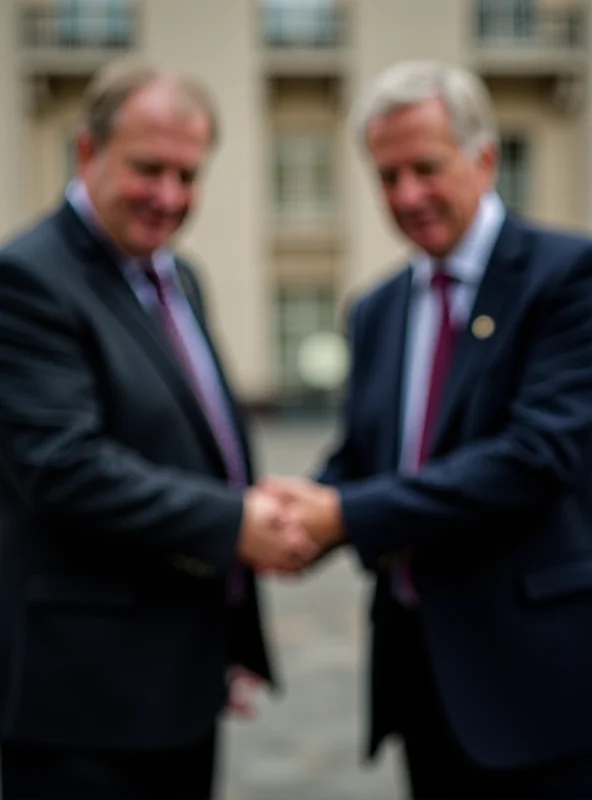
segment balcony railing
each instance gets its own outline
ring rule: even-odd
[[[526,47],[544,50],[572,50],[581,49],[585,43],[585,11],[581,3],[563,7],[555,7],[547,6],[539,0],[477,0],[475,19],[477,45],[486,48],[522,48]]]
[[[133,2],[102,0],[53,0],[53,2],[35,2],[29,0],[23,3],[21,20],[22,26],[22,42],[25,49],[36,51],[79,51],[90,50],[125,51],[134,46],[137,29],[135,7]]]
[[[346,35],[345,14],[343,6],[340,2],[332,2],[328,0],[269,0],[261,3],[263,37],[265,45],[272,48],[334,48],[345,44]]]

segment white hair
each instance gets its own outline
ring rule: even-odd
[[[404,61],[388,68],[378,75],[354,107],[350,118],[355,137],[362,146],[366,148],[368,126],[373,119],[390,113],[402,107],[416,105],[433,98],[439,98],[448,112],[454,133],[462,149],[468,156],[475,157],[488,144],[499,145],[499,135],[490,94],[482,80],[473,73],[457,65],[435,61]]]

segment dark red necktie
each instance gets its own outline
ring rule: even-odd
[[[441,309],[440,324],[433,353],[427,401],[422,434],[416,467],[420,468],[427,461],[440,408],[444,387],[450,368],[455,347],[459,334],[459,329],[454,326],[450,309],[450,290],[454,282],[452,277],[441,268],[432,276],[431,287],[435,292]],[[399,565],[395,575],[396,594],[404,605],[413,606],[417,604],[419,599],[415,586],[411,564],[407,561]]]
[[[437,296],[441,311],[440,325],[434,349],[426,408],[422,435],[418,457],[418,466],[421,467],[427,460],[434,433],[435,424],[438,418],[444,387],[450,368],[455,347],[460,331],[453,324],[450,307],[450,290],[454,282],[453,277],[439,269],[432,277],[431,285]]]

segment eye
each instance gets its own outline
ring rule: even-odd
[[[438,173],[441,169],[441,162],[434,160],[430,160],[428,161],[421,161],[416,163],[414,168],[417,175],[421,177],[428,177]]]
[[[191,170],[181,170],[179,175],[181,183],[186,186],[190,186],[195,182],[198,177],[198,171],[193,169]]]
[[[378,172],[380,180],[383,186],[390,188],[393,188],[396,184],[398,177],[398,173],[396,169],[392,168],[379,168]]]
[[[162,173],[162,165],[156,162],[140,161],[133,161],[132,165],[135,171],[139,174],[146,177],[155,177]]]

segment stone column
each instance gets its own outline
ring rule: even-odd
[[[28,191],[26,163],[26,146],[24,139],[26,133],[24,115],[24,84],[21,79],[18,62],[18,49],[20,45],[16,0],[1,0],[0,5],[0,195],[0,239],[2,239],[23,221],[28,209],[26,203]]]

